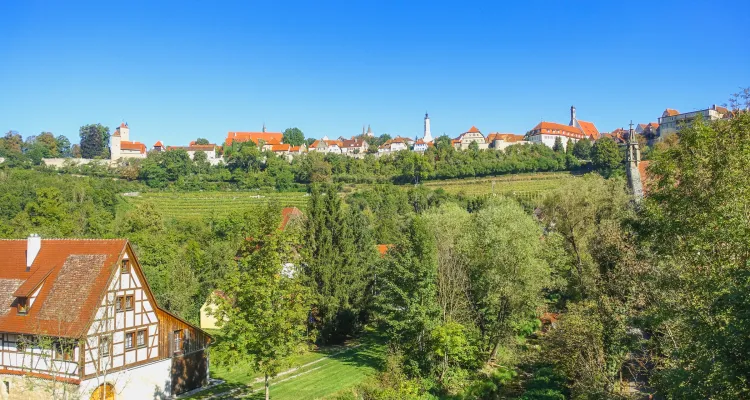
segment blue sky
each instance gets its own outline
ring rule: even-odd
[[[433,135],[456,135],[475,125],[483,132],[524,133],[541,120],[568,123],[570,106],[575,104],[579,119],[595,122],[600,131],[609,131],[630,122],[654,122],[666,107],[687,111],[725,102],[739,87],[750,86],[749,2],[616,2],[612,1],[432,2],[386,1],[351,1],[129,2],[0,1],[3,25],[0,37],[0,133],[15,129],[25,136],[45,131],[66,135],[77,143],[79,126],[99,122],[114,129],[122,120],[131,126],[131,138],[152,145],[158,138],[168,144],[185,144],[198,136],[222,143],[227,131],[259,131],[264,122],[270,132],[297,126],[309,137],[360,134],[363,124],[370,124],[376,134],[421,136],[424,112],[430,112]]]

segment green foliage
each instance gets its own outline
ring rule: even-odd
[[[371,224],[367,216],[357,207],[351,207],[347,210],[342,208],[340,199],[334,186],[328,185],[322,188],[314,184],[310,196],[304,248],[306,268],[305,272],[316,294],[315,301],[314,325],[320,332],[320,338],[323,343],[340,342],[354,334],[361,329],[367,317],[366,303],[368,299],[366,290],[374,277],[372,268],[375,258],[375,245],[369,228]]]
[[[622,168],[624,160],[624,152],[612,138],[608,137],[605,137],[596,141],[591,151],[591,158],[594,166],[603,176],[608,177],[612,175],[617,170]]]
[[[195,140],[195,144],[200,145],[206,145],[210,144],[209,140],[205,138],[198,138]]]
[[[578,159],[583,160],[588,160],[591,158],[592,146],[590,140],[585,138],[576,142],[573,148],[573,153]]]
[[[82,126],[79,130],[81,153],[82,158],[90,158],[105,157],[107,153],[109,142],[109,128],[97,123]]]
[[[309,312],[309,290],[303,285],[294,250],[298,245],[296,234],[287,230],[281,231],[277,229],[279,223],[278,212],[269,207],[263,217],[255,238],[246,242],[241,251],[241,258],[234,268],[230,269],[221,287],[225,295],[218,297],[219,308],[217,316],[224,339],[218,346],[221,356],[218,361],[226,366],[248,362],[265,375],[267,396],[269,391],[268,380],[280,372],[289,356],[298,351],[307,340],[306,322]]]
[[[564,149],[561,137],[560,136],[556,136],[554,144],[552,148],[553,151],[556,152],[564,152]]]
[[[299,128],[293,127],[295,128],[287,128],[283,133],[282,142],[294,146],[299,146],[305,143],[305,138],[303,132]]]
[[[679,131],[679,140],[655,152],[650,173],[657,177],[646,201],[643,226],[647,241],[656,256],[653,277],[656,283],[649,315],[652,319],[649,328],[655,332],[653,346],[658,355],[654,382],[657,388],[671,398],[712,398],[719,399],[742,398],[750,396],[750,363],[744,355],[750,353],[750,319],[747,312],[750,307],[747,294],[750,290],[748,246],[750,242],[750,223],[747,212],[750,207],[750,177],[747,173],[747,166],[750,161],[750,114],[738,111],[734,119],[709,122],[698,120]]]

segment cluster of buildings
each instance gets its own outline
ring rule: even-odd
[[[0,314],[0,399],[88,398],[95,399],[166,399],[208,384],[208,347],[213,340],[206,332],[160,307],[151,290],[130,243],[124,239],[44,239],[32,233],[26,240],[0,240]]]
[[[424,115],[424,130],[421,136],[413,138],[397,136],[378,146],[376,150],[372,149],[368,139],[374,137],[371,127],[363,128],[361,135],[344,138],[330,139],[326,136],[307,145],[294,146],[283,142],[283,134],[279,132],[267,132],[264,125],[262,132],[228,132],[223,146],[230,146],[236,143],[252,141],[263,151],[270,151],[282,156],[290,157],[308,152],[334,153],[355,157],[362,157],[366,154],[382,155],[406,150],[422,153],[435,144],[435,140],[431,134],[429,114]],[[524,135],[494,132],[486,135],[474,126],[450,140],[452,145],[456,150],[468,150],[474,143],[480,149],[504,150],[509,145],[535,143],[553,147],[559,138],[564,148],[569,142],[575,143],[583,139],[595,141],[607,136],[624,145],[628,131],[620,127],[608,133],[601,133],[594,123],[577,119],[576,109],[573,105],[570,109],[570,119],[567,124],[547,121],[541,121]],[[705,120],[710,121],[729,117],[730,113],[727,108],[714,105],[707,109],[683,113],[667,108],[657,122],[642,123],[636,124],[635,133],[644,136],[651,143],[678,131],[683,124],[688,124],[700,115]],[[111,161],[127,158],[145,158],[149,150],[144,143],[129,140],[129,128],[127,123],[122,123],[111,136]],[[184,150],[193,158],[196,152],[200,151],[206,154],[206,160],[215,166],[222,161],[222,146],[208,143],[204,144],[191,143],[187,146],[166,146],[158,140],[152,147],[152,151]]]

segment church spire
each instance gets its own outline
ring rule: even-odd
[[[427,112],[425,113],[424,122],[424,126],[423,141],[426,143],[434,142],[431,134],[430,120]]]
[[[266,126],[264,121],[262,128],[262,132],[265,133],[266,131]]]

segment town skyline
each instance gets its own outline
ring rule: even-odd
[[[126,120],[144,142],[180,143],[201,136],[219,142],[228,131],[260,131],[264,122],[270,132],[299,126],[307,137],[348,137],[360,133],[362,124],[371,124],[374,133],[414,137],[421,132],[421,116],[428,111],[433,119],[433,134],[455,136],[474,125],[484,132],[524,133],[541,120],[566,122],[568,108],[575,104],[582,119],[595,122],[602,131],[610,131],[633,121],[654,122],[664,108],[676,108],[684,112],[720,104],[743,83],[750,68],[750,57],[741,40],[750,34],[742,19],[750,6],[742,3],[706,10],[683,3],[548,5],[533,10],[522,5],[477,4],[457,10],[448,3],[291,5],[282,9],[269,4],[229,4],[222,7],[184,8],[168,5],[98,5],[94,7],[6,3],[0,9],[8,22],[0,47],[5,62],[0,67],[0,131],[15,130],[25,136],[47,131],[75,138],[81,125],[99,122],[113,129]],[[638,22],[655,15],[671,15],[658,24]],[[691,25],[702,29],[681,29]]]

